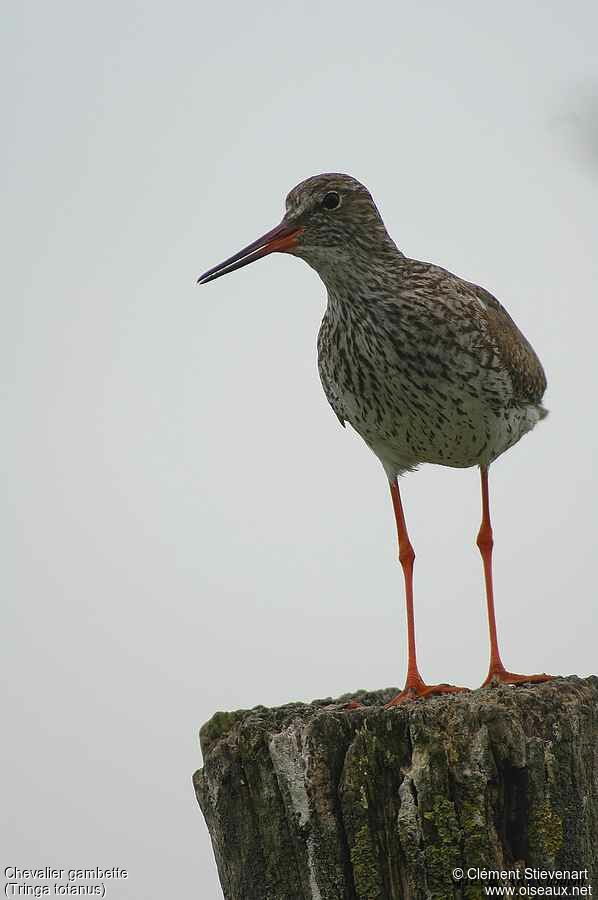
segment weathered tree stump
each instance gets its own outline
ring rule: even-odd
[[[347,698],[215,714],[200,732],[205,767],[194,775],[196,794],[209,828],[225,900],[394,900],[400,898],[483,898],[485,886],[501,883],[499,875],[485,877],[477,871],[506,870],[519,885],[548,884],[524,873],[527,866],[548,872],[582,872],[568,886],[598,885],[598,678],[569,677],[538,685],[514,688],[501,686],[409,704],[386,711],[382,705],[394,690],[356,694],[366,708],[348,711],[339,707]]]

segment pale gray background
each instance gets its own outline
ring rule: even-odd
[[[485,286],[501,298],[536,347],[548,370],[550,419],[493,467],[497,612],[506,664],[518,671],[595,672],[595,541],[598,112],[597,7],[590,2],[261,3],[21,2],[5,9],[2,40],[3,316],[2,333],[5,635],[4,865],[125,866],[131,879],[111,892],[112,898],[220,897],[209,841],[191,786],[191,772],[201,763],[196,730],[214,711],[402,684],[405,666],[404,608],[392,513],[382,468],[355,435],[340,428],[319,387],[314,343],[325,299],[316,274],[298,260],[276,256],[203,289],[193,285],[197,275],[278,222],[287,190],[306,176],[329,169],[350,172],[370,186],[394,238],[408,255],[433,260]],[[478,472],[428,467],[402,482],[416,556],[416,610],[421,668],[426,678],[477,686],[486,674],[488,649],[480,562],[474,540],[479,523]]]

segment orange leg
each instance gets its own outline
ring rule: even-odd
[[[482,558],[484,571],[490,643],[490,658],[489,671],[482,687],[494,682],[513,684],[536,682],[544,682],[550,680],[551,676],[545,674],[531,675],[521,675],[508,672],[503,665],[500,655],[498,645],[494,603],[492,569],[493,534],[490,520],[488,482],[488,467],[480,466],[481,476],[482,508],[482,521],[477,538],[477,542]]]
[[[399,547],[399,558],[404,572],[407,619],[408,651],[408,664],[405,688],[385,706],[391,707],[412,699],[422,698],[435,694],[460,692],[467,689],[446,684],[426,685],[421,676],[417,667],[413,598],[413,571],[415,554],[407,531],[399,489],[398,481],[395,477],[390,483],[390,487],[397,527]]]

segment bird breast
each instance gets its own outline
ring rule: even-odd
[[[318,337],[318,363],[320,376],[327,399],[340,419],[349,422],[378,456],[389,473],[399,473],[426,462],[458,467],[488,464],[527,432],[540,417],[536,405],[515,400],[512,380],[498,354],[482,315],[462,317],[455,308],[431,303],[415,294],[401,300],[378,298],[358,303],[331,295]]]

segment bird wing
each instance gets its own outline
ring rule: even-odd
[[[547,385],[546,377],[541,363],[532,347],[503,306],[490,292],[475,283],[469,282],[438,266],[415,264],[414,274],[428,280],[431,293],[436,295],[436,301],[445,312],[439,315],[454,314],[461,323],[457,330],[461,333],[460,343],[477,357],[485,356],[489,353],[497,358],[500,366],[511,379],[514,402],[540,404]],[[463,325],[466,320],[470,327],[464,329]]]
[[[481,307],[480,311],[486,323],[486,333],[494,345],[496,352],[509,375],[513,386],[514,399],[522,402],[539,404],[546,389],[547,381],[543,367],[532,346],[519,329],[509,314],[495,297],[484,288],[469,282],[463,282],[468,290],[472,292]]]

